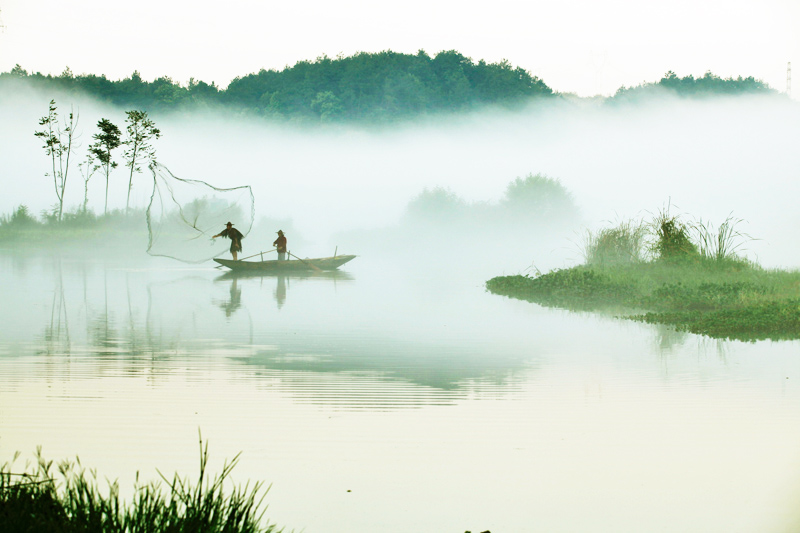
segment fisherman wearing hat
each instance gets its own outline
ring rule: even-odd
[[[244,237],[241,232],[234,228],[232,223],[230,221],[226,223],[226,228],[218,234],[213,236],[212,239],[219,237],[228,237],[231,241],[230,251],[234,260],[237,260],[237,253],[242,251],[241,241]]]
[[[287,248],[287,240],[282,230],[277,231],[278,237],[272,244],[277,247],[278,256],[278,260],[285,260],[286,256]]]

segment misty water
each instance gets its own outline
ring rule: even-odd
[[[210,444],[213,471],[241,451],[241,461],[232,475],[235,482],[262,481],[272,484],[265,500],[270,521],[300,532],[391,531],[783,531],[797,525],[800,470],[800,361],[797,342],[723,342],[592,313],[573,313],[491,295],[484,290],[485,272],[453,261],[422,261],[407,254],[384,252],[361,255],[337,273],[235,278],[208,265],[192,266],[139,253],[129,255],[18,253],[2,254],[0,373],[0,455],[7,461],[17,449],[29,460],[38,445],[49,459],[79,458],[103,479],[116,479],[129,494],[137,470],[141,479],[158,479],[157,472],[195,474],[199,460],[198,430]]]
[[[800,342],[724,342],[615,318],[613,313],[577,313],[491,295],[483,287],[490,277],[570,266],[581,261],[581,234],[615,221],[639,218],[664,206],[718,223],[731,213],[756,240],[746,243],[747,256],[769,268],[799,268],[796,148],[800,142],[800,110],[795,103],[763,98],[680,101],[666,99],[627,106],[561,101],[513,113],[490,111],[384,128],[332,127],[313,129],[204,112],[153,115],[164,135],[157,147],[160,162],[181,178],[206,181],[218,187],[253,186],[257,224],[244,241],[244,255],[268,248],[278,227],[287,231],[291,250],[302,257],[357,254],[337,275],[231,278],[208,262],[196,265],[146,255],[144,242],[62,246],[62,252],[26,246],[4,248],[0,259],[0,464],[21,452],[17,465],[33,458],[37,446],[51,460],[76,458],[129,495],[135,479],[158,480],[158,473],[197,474],[199,431],[209,444],[212,472],[241,452],[232,480],[270,483],[267,516],[273,523],[307,533],[395,531],[441,532],[662,531],[794,531],[800,526]],[[1,214],[24,204],[35,214],[52,205],[52,185],[34,130],[52,95],[34,91],[0,95]],[[573,195],[581,217],[569,224],[532,227],[521,219],[504,220],[498,204],[508,183],[531,172],[553,176]],[[458,221],[441,216],[416,227],[404,211],[416,194],[440,186],[465,200]],[[99,117],[121,120],[119,108],[57,94],[62,111],[71,99],[81,111],[85,146]],[[109,207],[124,207],[127,181],[120,173],[110,181]],[[138,209],[146,206],[153,188],[146,178],[136,177],[131,201]],[[104,181],[98,177],[89,184],[89,208],[103,211]],[[79,176],[66,193],[68,210],[83,200]]]

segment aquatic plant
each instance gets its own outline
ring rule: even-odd
[[[740,259],[737,253],[747,241],[754,240],[750,235],[740,232],[736,228],[743,220],[734,218],[730,214],[719,226],[715,231],[712,223],[699,220],[691,226],[700,254],[705,257],[720,261]]]
[[[230,462],[225,463],[221,473],[213,478],[208,477],[208,446],[200,440],[200,474],[196,485],[177,475],[170,482],[162,475],[170,491],[165,495],[159,482],[136,486],[134,499],[129,505],[121,500],[117,482],[109,483],[107,494],[102,494],[97,487],[96,471],[86,471],[79,460],[62,462],[54,469],[53,462],[42,459],[41,448],[37,449],[36,464],[21,473],[14,473],[8,463],[0,467],[0,521],[5,531],[43,531],[59,533],[85,532],[112,533],[278,533],[276,526],[263,523],[263,499],[266,493],[261,483],[235,487],[226,495],[222,485],[238,462],[238,455]],[[11,463],[19,458],[17,453]]]
[[[680,216],[669,214],[669,207],[658,212],[649,224],[649,229],[655,240],[650,246],[651,250],[659,260],[678,261],[698,256],[698,247],[690,240],[690,226],[681,220]]]
[[[661,211],[645,226],[629,222],[588,235],[584,247],[585,264],[536,276],[505,276],[493,278],[486,283],[487,291],[548,306],[577,310],[611,310],[623,317],[646,322],[672,325],[677,329],[715,337],[744,340],[773,339],[800,339],[800,271],[766,270],[736,253],[750,237],[735,228],[742,221],[728,217],[715,231],[713,225],[700,222],[690,225],[665,209]],[[645,260],[643,249],[650,249],[652,260]]]
[[[645,257],[645,241],[647,234],[647,227],[638,221],[625,221],[612,228],[604,228],[596,232],[587,230],[582,249],[586,265],[609,266],[641,262]]]

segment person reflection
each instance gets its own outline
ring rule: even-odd
[[[278,309],[281,309],[284,304],[286,297],[286,280],[285,276],[279,275],[277,278],[277,282],[276,289],[274,294],[277,304]]]
[[[238,286],[236,277],[232,281],[230,289],[230,299],[226,301],[222,301],[219,305],[221,309],[225,312],[226,317],[231,317],[234,312],[241,307],[241,290]]]

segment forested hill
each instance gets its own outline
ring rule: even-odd
[[[536,97],[552,97],[553,91],[539,79],[521,68],[511,66],[506,60],[499,63],[474,62],[456,51],[442,51],[433,57],[421,51],[415,55],[387,51],[378,53],[359,53],[349,57],[331,58],[324,56],[312,61],[301,61],[282,70],[266,70],[233,79],[225,90],[193,79],[184,87],[165,76],[148,83],[136,72],[128,78],[114,82],[101,75],[74,75],[68,68],[59,76],[28,73],[20,66],[0,75],[0,83],[21,77],[38,84],[48,84],[60,90],[81,91],[123,107],[134,107],[146,110],[225,106],[254,114],[278,118],[323,120],[389,120],[428,113],[458,111],[489,105],[513,106]]]
[[[537,98],[552,98],[557,95],[543,81],[522,68],[513,66],[506,61],[496,63],[476,62],[455,51],[443,51],[432,57],[423,51],[413,55],[386,51],[378,53],[362,53],[334,59],[324,56],[312,61],[301,61],[282,70],[266,70],[236,78],[225,88],[192,79],[184,86],[164,76],[148,83],[136,71],[128,78],[112,82],[103,75],[86,74],[75,75],[68,68],[59,76],[30,73],[18,65],[9,72],[0,73],[0,85],[12,85],[24,80],[38,86],[63,92],[84,93],[122,107],[153,111],[207,108],[223,108],[230,111],[276,119],[318,122],[363,120],[382,122],[436,113],[465,111],[487,106],[517,107]],[[680,78],[670,71],[659,82],[621,89],[612,100],[625,99],[655,90],[665,90],[683,96],[775,92],[763,83],[752,78],[722,79],[710,73],[701,78]]]
[[[691,75],[680,77],[670,70],[657,83],[647,83],[634,87],[628,88],[624,87],[619,89],[613,98],[617,100],[626,100],[658,92],[665,92],[687,97],[697,97],[727,95],[760,94],[778,94],[765,83],[752,77],[722,78],[710,72],[706,72],[702,77],[695,78]]]

